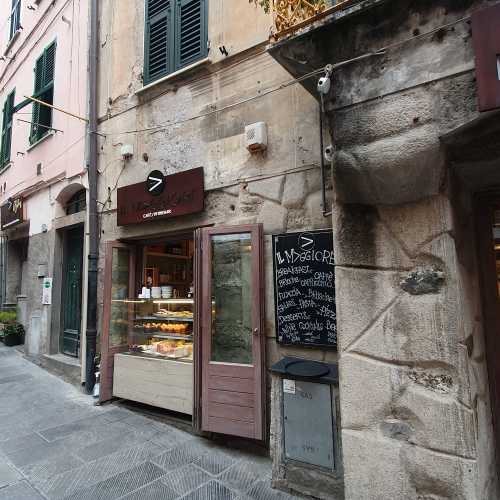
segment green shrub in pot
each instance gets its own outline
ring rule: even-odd
[[[5,325],[3,331],[3,341],[6,346],[12,346],[19,345],[24,343],[24,339],[25,331],[23,326],[19,323],[15,322],[10,323]]]

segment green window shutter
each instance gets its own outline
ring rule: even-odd
[[[207,56],[207,5],[206,0],[176,0],[176,45],[175,70],[180,69]]]
[[[0,155],[0,162],[2,167],[10,161],[11,151],[12,130],[13,112],[15,95],[15,91],[12,91],[8,96],[4,104],[3,111],[3,118],[2,131]]]
[[[56,43],[54,42],[47,47],[35,63],[34,90],[33,96],[49,104],[53,104],[54,82],[56,47]],[[37,103],[33,103],[33,110],[32,123],[30,137],[30,142],[34,143],[48,133],[49,129],[52,124],[52,109]]]
[[[34,72],[35,73],[34,80],[34,95],[38,97],[42,88],[43,76],[44,58],[44,54],[36,60]],[[38,126],[40,115],[40,111],[41,105],[35,102],[33,105],[32,120],[30,136],[30,143],[35,142],[38,138]]]
[[[171,0],[146,0],[145,44],[145,58],[144,83],[147,84],[167,74],[172,71],[172,53],[171,49],[173,38],[172,25],[171,21],[172,17],[172,7]]]

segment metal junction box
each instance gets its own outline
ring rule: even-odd
[[[334,414],[336,416],[335,401],[332,397],[332,389],[331,385],[283,378],[283,409],[284,431],[284,445],[286,458],[329,469],[335,469],[334,431]]]

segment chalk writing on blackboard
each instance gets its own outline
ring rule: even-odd
[[[274,277],[277,342],[288,345],[301,345],[336,348],[337,344],[337,324],[336,320],[333,236],[331,231],[316,231],[304,233],[291,233],[273,236]]]

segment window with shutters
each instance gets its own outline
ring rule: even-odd
[[[33,97],[51,105],[53,104],[54,90],[55,57],[56,53],[56,43],[54,42],[46,48],[41,56],[37,59],[34,70],[34,90]],[[30,143],[32,144],[36,142],[46,135],[51,130],[52,124],[52,108],[34,101],[33,106],[32,121],[30,137]]]
[[[0,169],[6,166],[10,162],[11,152],[12,127],[13,119],[13,112],[15,95],[15,91],[12,91],[7,97],[3,107],[2,132],[0,154]]]
[[[144,83],[147,84],[178,70],[206,57],[208,52],[207,35],[207,0],[146,0],[145,25],[145,56]]]
[[[20,21],[21,11],[21,0],[12,0],[11,6],[10,23],[10,30],[9,39],[10,41],[21,27]]]

